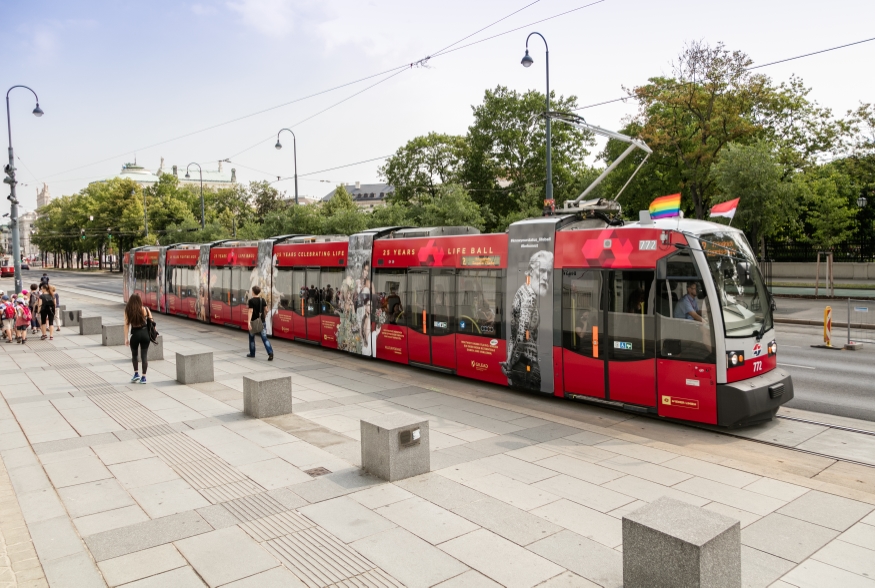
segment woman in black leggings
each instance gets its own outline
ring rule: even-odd
[[[150,311],[143,306],[141,298],[138,294],[132,294],[125,308],[125,344],[131,347],[134,374],[131,381],[146,384],[146,374],[148,366],[148,351],[150,340],[147,323],[147,319],[152,317]],[[141,357],[143,370],[141,376],[138,369],[138,349]],[[130,339],[127,337],[130,330]]]

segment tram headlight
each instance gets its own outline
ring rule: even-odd
[[[727,351],[727,365],[729,368],[738,367],[744,365],[744,353],[740,351]]]
[[[777,345],[776,340],[772,340],[768,345],[767,349],[768,351],[768,356],[772,356],[776,355],[777,351]]]

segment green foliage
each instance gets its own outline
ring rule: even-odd
[[[379,171],[382,178],[395,188],[391,199],[398,203],[420,202],[422,196],[436,197],[439,185],[459,182],[459,168],[466,157],[467,141],[464,137],[433,133],[424,136],[416,137],[400,148],[396,152]]]
[[[733,223],[735,227],[742,228],[750,237],[750,241],[762,249],[765,238],[776,236],[791,229],[797,217],[800,187],[798,182],[784,179],[783,167],[773,146],[765,141],[759,141],[751,145],[729,144],[721,153],[712,169],[718,192],[714,203],[741,198]]]
[[[805,175],[802,181],[805,188],[804,202],[807,208],[806,223],[808,228],[804,239],[820,249],[827,250],[849,238],[854,230],[854,223],[857,211],[849,205],[849,201],[854,194],[854,188],[851,180],[847,175],[832,167],[815,168]]]
[[[249,187],[250,200],[254,208],[254,213],[257,219],[262,219],[269,214],[282,209],[285,205],[282,198],[283,195],[266,181],[259,182],[250,182]]]
[[[484,220],[479,207],[473,200],[465,189],[455,184],[438,186],[434,197],[427,200],[420,206],[413,208],[410,212],[410,217],[416,226],[441,226],[470,225],[482,230],[484,226]]]
[[[350,194],[343,185],[338,185],[332,197],[326,203],[322,205],[322,210],[325,215],[331,216],[341,212],[353,211],[357,211],[358,208]]]

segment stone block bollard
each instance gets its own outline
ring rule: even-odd
[[[59,315],[62,319],[64,327],[78,327],[81,315],[81,310],[65,310]]]
[[[214,381],[213,351],[183,351],[176,353],[176,367],[177,381],[182,384],[191,384],[209,382]]]
[[[163,360],[164,358],[163,336],[159,334],[156,342],[150,344],[148,349],[147,358],[149,361],[158,360]]]
[[[102,333],[102,317],[98,316],[91,316],[87,317],[79,316],[79,335],[93,335]]]
[[[102,346],[119,346],[124,344],[125,328],[124,325],[102,325]]]
[[[429,431],[429,422],[404,413],[389,413],[361,421],[361,446],[362,468],[376,477],[389,481],[395,481],[430,472]]]
[[[244,398],[244,414],[258,418],[264,418],[292,413],[292,380],[290,375],[279,372],[267,372],[269,373],[247,375],[243,377]]]
[[[690,588],[707,586],[713,588],[738,588],[742,586],[741,567],[740,522],[725,516],[672,498],[663,497],[624,516],[622,520],[623,552],[623,588]]]

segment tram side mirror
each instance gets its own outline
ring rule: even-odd
[[[771,296],[771,293],[769,296],[769,301],[770,309],[773,313],[777,310],[777,306],[775,298]]]

